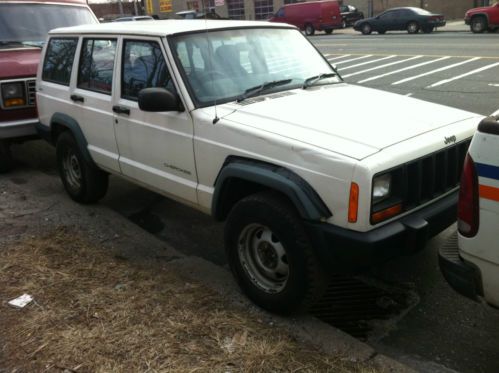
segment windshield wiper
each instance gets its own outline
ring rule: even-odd
[[[324,73],[305,79],[302,88],[305,89],[311,86],[312,86],[319,81],[325,79],[333,77],[338,75],[335,73]]]
[[[281,80],[277,80],[263,83],[263,84],[252,87],[245,90],[244,94],[240,96],[237,100],[237,102],[240,102],[250,97],[257,95],[262,92],[275,87],[277,86],[284,85],[291,83],[293,79],[283,79]]]

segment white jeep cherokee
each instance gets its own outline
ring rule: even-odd
[[[226,220],[225,243],[230,266],[242,289],[254,302],[269,310],[284,313],[303,309],[319,295],[328,273],[358,271],[376,263],[423,247],[427,240],[455,221],[458,180],[470,139],[481,117],[475,114],[389,93],[345,84],[331,65],[297,29],[288,25],[262,22],[166,20],[146,22],[101,24],[59,29],[50,32],[37,76],[37,96],[40,118],[39,133],[56,146],[58,167],[65,188],[72,199],[84,203],[96,202],[106,194],[108,173],[116,174],[212,215],[216,220]]]

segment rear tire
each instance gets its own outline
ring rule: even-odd
[[[482,16],[476,16],[472,18],[470,25],[470,30],[474,33],[482,33],[486,30],[488,26],[486,18]]]
[[[66,191],[73,200],[84,204],[97,202],[106,194],[108,186],[108,175],[104,172],[93,165],[86,161],[75,139],[68,131],[61,133],[57,140],[56,149],[57,164],[60,176]]]
[[[407,27],[407,32],[410,34],[417,34],[420,28],[418,23],[414,21],[408,23],[406,29]]]
[[[303,312],[316,301],[326,288],[327,278],[314,254],[298,213],[286,198],[274,192],[262,192],[245,198],[238,202],[230,212],[225,228],[225,244],[229,265],[239,285],[245,294],[257,305],[272,312],[286,314]]]
[[[433,26],[429,26],[424,28],[423,27],[423,32],[429,34],[427,33],[432,33],[434,31],[434,27]]]
[[[386,30],[378,30],[378,34],[381,34],[382,35],[386,33]]]
[[[361,31],[363,35],[367,35],[371,34],[372,30],[372,26],[368,23],[364,23],[361,27]]]
[[[333,30],[334,29],[325,29],[325,31],[324,29],[325,33],[329,35],[330,34],[332,34]]]
[[[306,25],[305,26],[305,33],[307,36],[311,36],[314,35],[315,31],[315,30],[312,24],[308,24]]]

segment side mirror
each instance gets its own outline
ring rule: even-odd
[[[177,95],[168,90],[164,88],[145,88],[140,91],[138,97],[138,104],[140,109],[144,111],[151,112],[181,111],[185,111]]]

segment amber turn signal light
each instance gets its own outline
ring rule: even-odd
[[[402,212],[402,204],[398,204],[388,208],[372,214],[371,219],[371,223],[375,224],[388,219]]]
[[[359,191],[359,185],[353,182],[351,183],[349,200],[348,217],[348,221],[349,223],[353,223],[357,222],[358,213]]]
[[[25,100],[21,98],[11,98],[13,99],[8,99],[4,101],[4,105],[5,107],[24,106],[25,104]]]

